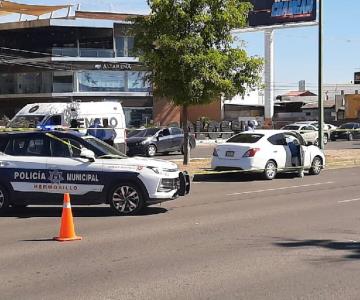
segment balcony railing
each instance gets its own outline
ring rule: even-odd
[[[52,48],[52,52],[51,50],[53,56],[66,57],[77,57],[78,55],[78,49],[76,48],[61,48],[55,47],[57,48]]]
[[[114,57],[114,53],[113,49],[90,48],[79,48],[81,49],[73,48],[62,48],[56,47],[58,48],[52,48],[52,52],[51,50],[53,56],[64,57],[85,57],[106,58],[110,58]]]

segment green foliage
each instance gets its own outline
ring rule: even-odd
[[[238,48],[233,48],[233,37],[230,30],[247,26],[248,13],[252,6],[249,2],[241,0],[148,0],[151,11],[150,15],[145,17],[138,17],[134,19],[136,40],[135,45],[141,59],[152,71],[148,78],[154,83],[154,94],[169,98],[177,105],[190,106],[188,105],[206,104],[218,99],[222,95],[229,97],[239,94],[245,94],[246,88],[256,87],[259,83],[259,77],[262,67],[262,59],[254,57],[249,57],[244,49]]]

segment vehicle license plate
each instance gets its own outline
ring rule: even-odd
[[[226,157],[234,157],[234,151],[226,151]]]

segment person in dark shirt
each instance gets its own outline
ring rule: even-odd
[[[299,177],[303,178],[304,176],[304,172],[303,163],[301,155],[301,150],[300,148],[301,146],[298,140],[294,137],[287,137],[287,144],[290,150],[291,154],[291,162],[293,167],[297,167],[298,169],[298,173]]]
[[[104,134],[104,138],[103,141],[112,146],[114,146],[114,141],[116,137],[116,133],[114,129],[115,128],[110,127],[108,123],[108,119],[103,119]]]
[[[104,140],[105,134],[105,130],[104,132],[103,127],[101,124],[101,120],[98,118],[96,118],[91,126],[90,125],[88,131],[87,129],[87,134],[90,135],[91,135],[101,140]]]
[[[70,129],[76,131],[80,130],[79,129],[79,122],[75,119],[71,119],[70,124]]]

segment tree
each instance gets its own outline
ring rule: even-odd
[[[140,59],[151,71],[147,79],[153,83],[155,95],[165,97],[175,104],[182,107],[182,126],[184,130],[184,142],[185,146],[184,164],[188,163],[189,159],[188,118],[188,107],[192,105],[205,104],[218,100],[223,96],[231,97],[237,94],[244,94],[247,88],[251,88],[259,84],[260,78],[259,74],[262,68],[262,59],[254,57],[249,57],[244,49],[233,47],[234,38],[230,32],[236,28],[246,27],[248,13],[252,6],[248,1],[240,0],[147,0],[151,11],[149,16],[139,17],[134,18],[135,48],[139,54]]]

